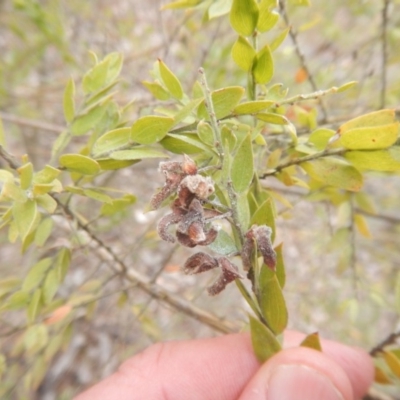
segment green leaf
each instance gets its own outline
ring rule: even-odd
[[[289,27],[285,29],[280,33],[271,41],[269,45],[271,52],[275,51],[283,42],[286,38],[289,32],[290,32],[290,28]]]
[[[41,288],[40,290],[39,288],[34,291],[27,309],[27,315],[29,324],[30,323],[34,322],[35,319],[38,314],[40,307],[41,293],[42,295]]]
[[[313,144],[314,145],[316,149],[321,151],[325,149],[327,146],[331,137],[335,134],[335,131],[334,131],[330,129],[323,128],[319,128],[314,131],[311,134],[308,139],[308,142]]]
[[[212,250],[212,251],[218,254],[222,255],[226,255],[234,253],[238,251],[234,241],[230,235],[223,230],[220,230],[217,237],[213,243],[207,246]]]
[[[395,143],[398,137],[399,123],[395,121],[395,123],[384,125],[355,128],[338,133],[340,136],[338,140],[334,143],[335,147],[341,146],[347,149],[356,150],[363,150],[384,149],[389,147]]]
[[[156,82],[142,81],[142,83],[153,95],[156,99],[161,100],[166,100],[170,98],[170,95],[159,82]]]
[[[40,247],[44,246],[44,245],[51,234],[54,226],[52,218],[44,218],[46,219],[42,220],[35,232],[35,237],[34,241],[37,246]]]
[[[110,59],[106,57],[105,59],[100,62],[92,68],[85,74],[83,78],[82,83],[83,90],[85,94],[95,92],[99,90],[107,84],[107,77],[109,66]]]
[[[259,362],[263,363],[275,354],[281,350],[281,346],[272,332],[261,322],[257,319],[251,316],[249,316],[250,323],[251,339],[254,352]]]
[[[204,152],[211,155],[214,154],[212,149],[207,146],[201,141],[198,139],[197,135],[191,134],[168,134],[160,143],[165,149],[174,153],[179,154],[195,154]]]
[[[1,195],[1,197],[8,200],[11,199],[15,201],[20,203],[24,203],[27,199],[26,192],[19,186],[14,183],[14,179],[12,178],[13,179],[6,180],[2,186]]]
[[[93,150],[93,154],[96,156],[116,150],[120,148],[129,144],[129,141],[131,132],[131,128],[127,127],[123,128],[119,128],[108,132],[103,135],[94,143]]]
[[[60,165],[70,171],[85,175],[95,175],[100,171],[100,167],[97,161],[92,159],[89,157],[79,154],[65,154],[59,157],[59,161]]]
[[[122,160],[104,159],[98,159],[96,160],[100,166],[101,170],[115,170],[125,168],[137,163],[140,160],[132,160],[134,161],[129,160],[121,161]]]
[[[28,305],[31,299],[31,297],[30,293],[22,290],[20,290],[15,292],[8,298],[6,302],[2,302],[1,307],[0,309],[9,310],[15,310],[19,309],[24,308]]]
[[[233,109],[233,114],[240,115],[249,114],[253,114],[258,113],[258,112],[271,107],[271,106],[275,104],[275,102],[268,100],[262,100],[258,101],[254,101],[246,102],[240,104]]]
[[[239,34],[244,36],[248,36],[252,35],[257,25],[258,18],[259,14],[259,9],[256,0],[233,0],[233,1],[230,13],[230,22],[234,30]]]
[[[59,283],[58,276],[59,278],[58,271],[54,268],[48,272],[42,287],[42,296],[44,304],[47,305],[51,302],[54,296],[58,289]]]
[[[245,92],[244,88],[237,86],[231,86],[233,87],[228,87],[214,91],[211,96],[215,114],[217,119],[223,118],[231,114],[233,110],[239,102]],[[209,117],[208,113],[206,109],[204,100],[200,105],[198,109],[198,118],[203,119],[208,119]]]
[[[141,144],[151,144],[157,142],[161,140],[167,135],[168,131],[174,124],[174,119],[169,117],[164,117],[151,115],[139,118],[132,126],[131,134],[130,139],[134,142]]]
[[[275,270],[276,268],[276,275],[281,288],[283,289],[285,285],[286,279],[286,273],[284,264],[283,251],[283,243],[282,243],[277,246],[274,249],[276,253],[276,259],[277,257],[276,265]]]
[[[358,84],[358,82],[356,81],[351,81],[342,85],[338,88],[337,89],[337,93],[343,92],[350,89],[351,88]]]
[[[84,196],[91,198],[95,200],[103,203],[107,203],[111,204],[112,202],[112,198],[109,196],[103,193],[99,190],[93,189],[84,189],[83,192]]]
[[[74,118],[75,114],[75,103],[74,99],[75,95],[75,86],[74,81],[71,77],[68,81],[64,91],[63,101],[63,105],[64,117],[67,123],[71,123]]]
[[[259,286],[257,295],[261,312],[271,330],[277,335],[281,333],[286,328],[288,320],[288,314],[283,294],[277,277],[275,273],[273,273],[271,278],[271,272],[268,268],[262,267],[259,278]]]
[[[20,183],[21,189],[25,190],[29,189],[32,183],[33,173],[33,166],[31,162],[30,162],[23,165],[17,169],[18,174],[19,172],[20,178]]]
[[[166,87],[172,96],[180,100],[183,96],[183,92],[182,87],[179,81],[175,75],[172,72],[165,64],[164,62],[159,59],[158,62],[161,77]]]
[[[290,123],[286,117],[282,115],[274,113],[258,113],[254,116],[258,119],[271,124],[282,125],[286,125],[290,124]]]
[[[370,170],[390,172],[400,170],[400,159],[392,156],[399,152],[398,148],[392,148],[388,150],[364,151],[356,151],[346,152],[344,155],[347,161],[348,161],[357,168],[363,170]]]
[[[110,84],[115,81],[118,77],[122,68],[123,62],[123,56],[121,53],[117,52],[112,52],[106,56],[104,60],[108,63],[107,77],[106,82],[107,85]]]
[[[116,151],[110,154],[110,158],[118,160],[137,160],[149,158],[169,158],[166,154],[160,151],[154,149],[150,147],[138,146],[138,147],[127,150]]]
[[[12,207],[13,207],[13,216],[17,226],[18,232],[21,238],[22,243],[26,239],[29,234],[34,231],[39,221],[40,215],[39,215],[36,202],[32,200],[28,200],[23,203],[15,202]]]
[[[246,38],[239,36],[237,40],[234,44],[232,48],[232,57],[235,62],[241,69],[245,71],[249,71],[252,67],[254,58],[256,54],[255,50],[250,44]]]
[[[29,272],[25,277],[22,286],[22,291],[29,292],[40,284],[44,278],[47,271],[52,264],[53,258],[47,257],[42,259],[30,268]]]
[[[258,21],[257,26],[258,31],[262,33],[271,30],[275,26],[279,19],[279,14],[271,9],[277,6],[276,1],[266,0],[262,0],[259,6],[260,12]]]
[[[316,332],[306,336],[300,344],[301,347],[305,347],[313,349],[322,352],[322,347],[320,341],[319,336],[320,335]]]
[[[336,158],[330,157],[326,157],[307,162],[301,164],[302,168],[308,173],[311,178],[328,185],[351,191],[359,191],[363,184],[363,178],[360,172],[355,168],[347,164],[346,162]]]
[[[231,176],[233,187],[237,193],[241,193],[247,190],[253,178],[254,173],[253,152],[252,148],[251,135],[247,134],[243,141],[239,145],[232,163]]]
[[[28,327],[23,336],[23,341],[24,347],[30,356],[34,355],[45,347],[48,341],[48,332],[47,327],[43,324],[36,324]]]
[[[237,141],[237,139],[235,135],[232,131],[231,129],[224,125],[221,129],[221,135],[222,141],[224,144],[224,152],[229,153],[233,151],[236,145]]]
[[[391,124],[391,123],[395,122],[395,110],[391,109],[382,110],[366,114],[353,119],[340,126],[337,133],[342,134],[347,131],[357,128],[378,126]]]
[[[243,230],[243,231],[247,231],[249,227],[250,219],[250,210],[246,192],[242,193],[237,196],[237,209],[239,222]]]
[[[106,103],[93,107],[88,111],[84,114],[80,115],[76,118],[72,124],[70,129],[73,135],[78,136],[84,135],[94,128],[97,127],[96,126],[103,117],[107,110],[108,104],[106,101]]]
[[[112,203],[110,204],[103,204],[103,205],[100,211],[100,214],[106,216],[110,216],[123,211],[129,206],[135,203],[136,201],[136,197],[132,195],[127,194],[122,197],[123,198],[117,199],[113,199]]]
[[[56,201],[48,194],[43,194],[45,195],[38,196],[36,199],[37,205],[45,209],[49,214],[53,214],[56,210],[58,205]]]
[[[272,78],[274,73],[274,66],[271,51],[268,45],[266,45],[257,54],[253,64],[252,71],[256,82],[260,84],[265,84],[269,82]]]
[[[194,109],[198,107],[202,100],[202,98],[197,98],[193,100],[192,100],[180,109],[174,116],[174,125],[176,125],[180,122],[183,121],[192,114]],[[194,121],[194,116],[192,118]]]
[[[62,248],[59,252],[56,259],[55,264],[55,268],[57,272],[57,278],[60,283],[64,280],[65,276],[68,271],[71,260],[71,251],[67,248]]]
[[[161,7],[161,10],[167,9],[171,9],[188,8],[194,7],[198,4],[202,2],[202,0],[178,0],[167,4]]]
[[[200,121],[197,126],[197,131],[198,135],[202,142],[206,144],[206,145],[213,146],[215,141],[214,138],[214,134],[212,129],[209,123],[202,121]]]
[[[33,182],[37,184],[49,184],[51,183],[60,175],[61,171],[49,165],[46,165],[43,169],[34,174]]]
[[[272,200],[271,196],[264,201],[251,218],[250,226],[255,224],[260,226],[265,225],[269,226],[272,230],[271,240],[274,241],[275,237],[276,228],[275,227],[275,219],[276,213],[273,200]]]

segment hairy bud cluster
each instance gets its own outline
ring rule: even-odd
[[[214,191],[214,185],[212,179],[198,174],[197,166],[189,157],[185,156],[184,161],[180,162],[172,161],[160,163],[160,171],[164,174],[166,179],[164,187],[158,193],[154,195],[151,201],[153,208],[159,208],[163,201],[172,194],[177,193],[178,197],[171,205],[172,212],[161,219],[158,224],[158,232],[160,237],[164,240],[173,243],[178,239],[178,242],[187,247],[194,247],[198,245],[208,245],[216,239],[218,232],[212,225],[208,228],[207,219],[215,216],[218,212],[214,210],[210,210],[204,209],[202,201],[208,198]],[[175,235],[170,234],[168,230],[171,225],[177,225]]]
[[[228,284],[236,279],[243,279],[243,276],[239,272],[237,266],[232,263],[227,257],[213,257],[208,254],[202,252],[198,252],[188,258],[183,267],[184,273],[189,274],[195,274],[207,271],[218,267],[221,269],[221,273],[215,282],[211,286],[207,288],[209,294],[214,295],[218,294],[225,289]]]
[[[272,229],[265,225],[259,226],[254,224],[249,231],[245,235],[245,241],[243,245],[241,253],[243,264],[243,268],[247,271],[251,270],[252,258],[257,244],[257,249],[261,254],[263,258],[264,262],[270,269],[274,270],[276,263],[276,254],[271,243],[271,239]]]

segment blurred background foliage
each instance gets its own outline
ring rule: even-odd
[[[4,300],[38,258],[50,257],[68,270],[62,284],[57,290],[58,303],[40,317],[43,324],[33,328],[26,324],[24,311],[5,309],[0,315],[0,397],[10,399],[67,399],[111,372],[127,357],[160,340],[196,338],[218,334],[218,330],[151,296],[135,284],[125,280],[109,266],[114,261],[100,249],[107,245],[123,260],[160,287],[242,329],[247,326],[246,306],[234,287],[228,287],[223,295],[209,298],[204,289],[215,278],[183,276],[179,269],[189,251],[159,241],[154,226],[164,211],[148,212],[150,195],[163,183],[155,161],[146,160],[129,168],[99,176],[95,185],[113,187],[118,194],[129,193],[126,205],[100,219],[103,204],[90,197],[73,198],[75,210],[101,239],[101,243],[95,243],[60,216],[55,216],[51,240],[22,254],[18,246],[10,245],[7,230],[0,231],[0,299]],[[54,142],[64,130],[63,93],[70,77],[78,84],[83,75],[93,64],[91,51],[100,59],[112,52],[120,52],[124,58],[120,81],[112,98],[121,121],[135,119],[162,105],[140,82],[151,79],[150,71],[158,58],[163,60],[179,78],[186,91],[190,91],[198,77],[199,66],[206,70],[210,88],[246,84],[246,73],[236,67],[230,56],[232,44],[236,38],[227,18],[214,18],[212,1],[201,3],[197,10],[160,9],[168,1],[150,0],[144,2],[120,0],[91,2],[52,0],[0,0],[0,115],[6,134],[8,152],[18,156],[26,154],[38,170],[49,162]],[[400,181],[397,173],[375,173],[367,174],[364,191],[334,203],[322,193],[285,185],[271,177],[267,184],[278,193],[277,243],[283,241],[287,280],[285,291],[290,317],[289,327],[308,332],[319,331],[321,335],[370,349],[399,328],[400,297],[399,250],[400,215],[398,201]],[[400,87],[398,42],[400,37],[399,1],[313,1],[311,5],[295,0],[287,2],[278,25],[264,40],[271,40],[290,26],[295,34],[289,35],[274,53],[275,71],[273,82],[290,89],[290,96],[341,85],[349,81],[358,81],[357,85],[345,92],[288,108],[287,113],[298,128],[299,133],[309,133],[318,124],[333,130],[350,118],[382,108],[398,108]],[[78,135],[70,145],[71,151],[79,151],[84,142]],[[84,101],[81,89],[77,88],[78,103]]]

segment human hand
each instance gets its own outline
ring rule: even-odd
[[[78,396],[75,400],[201,400],[341,400],[358,400],[364,395],[373,381],[374,371],[371,359],[365,351],[328,340],[321,340],[323,352],[298,346],[305,335],[294,331],[286,331],[284,338],[284,350],[275,355],[262,365],[255,359],[249,334],[244,333],[227,335],[216,338],[160,343],[154,345],[123,363],[117,372]]]

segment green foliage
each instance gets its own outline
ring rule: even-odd
[[[26,373],[24,395],[37,389],[45,377],[47,366],[67,347],[82,318],[87,324],[99,312],[101,298],[108,296],[104,287],[117,276],[119,299],[113,305],[126,311],[138,321],[144,334],[155,341],[165,338],[154,318],[146,313],[148,304],[130,303],[131,290],[142,290],[191,316],[204,315],[190,301],[184,306],[153,277],[141,277],[141,258],[136,255],[142,247],[154,251],[155,227],[143,233],[139,224],[128,228],[129,250],[109,242],[112,230],[119,230],[128,221],[134,206],[148,211],[150,197],[135,180],[142,174],[151,182],[159,179],[153,160],[161,161],[159,166],[166,184],[153,196],[152,207],[172,207],[172,212],[161,218],[157,231],[166,241],[178,243],[177,248],[205,246],[207,253],[200,252],[199,261],[189,273],[204,272],[208,267],[216,268],[222,275],[208,290],[213,295],[223,291],[229,282],[235,281],[241,295],[252,311],[248,324],[255,353],[261,363],[282,349],[278,339],[287,326],[290,308],[287,303],[286,278],[293,269],[285,260],[284,243],[275,244],[276,238],[288,239],[279,231],[283,218],[297,217],[290,190],[297,187],[306,203],[323,202],[338,219],[326,248],[341,249],[336,271],[344,274],[355,255],[353,244],[356,231],[367,240],[374,240],[374,232],[366,216],[376,213],[372,198],[364,186],[371,174],[396,177],[400,171],[399,126],[394,109],[385,108],[358,116],[350,115],[333,124],[324,117],[324,101],[331,94],[340,101],[354,89],[353,81],[321,91],[306,92],[288,97],[289,88],[279,83],[279,49],[291,29],[283,25],[276,0],[243,0],[223,1],[181,0],[166,4],[165,9],[192,8],[203,12],[203,23],[219,17],[232,28],[228,41],[219,53],[215,70],[206,63],[193,84],[188,77],[197,71],[173,71],[167,56],[157,60],[150,74],[142,83],[157,103],[134,104],[119,94],[131,84],[120,78],[124,66],[122,53],[115,52],[101,57],[91,52],[92,64],[79,78],[64,76],[64,92],[59,96],[60,112],[65,121],[44,156],[12,155],[16,148],[12,129],[0,121],[0,203],[2,240],[21,250],[25,262],[0,279],[0,317],[17,316],[16,338],[11,348],[0,355],[0,375],[12,381],[14,372],[7,367],[17,357],[30,361],[30,370]],[[14,4],[24,18],[34,24],[43,39],[50,40],[68,60],[72,60],[58,14],[51,23],[51,12],[34,1],[19,1]],[[391,383],[400,377],[398,349],[390,348],[377,352],[377,381]],[[78,286],[74,284],[74,270],[80,266],[82,254],[89,255],[88,260],[99,259],[100,266]],[[300,345],[321,351],[318,334],[309,334]],[[224,332],[231,330],[216,318],[205,323]],[[396,276],[394,309],[399,310],[400,284]],[[193,258],[182,250],[182,264]],[[195,24],[187,22],[185,29],[194,30]],[[207,195],[199,192],[203,185],[208,189]],[[296,1],[295,5],[308,5],[308,1]],[[212,224],[220,219],[219,230]]]

